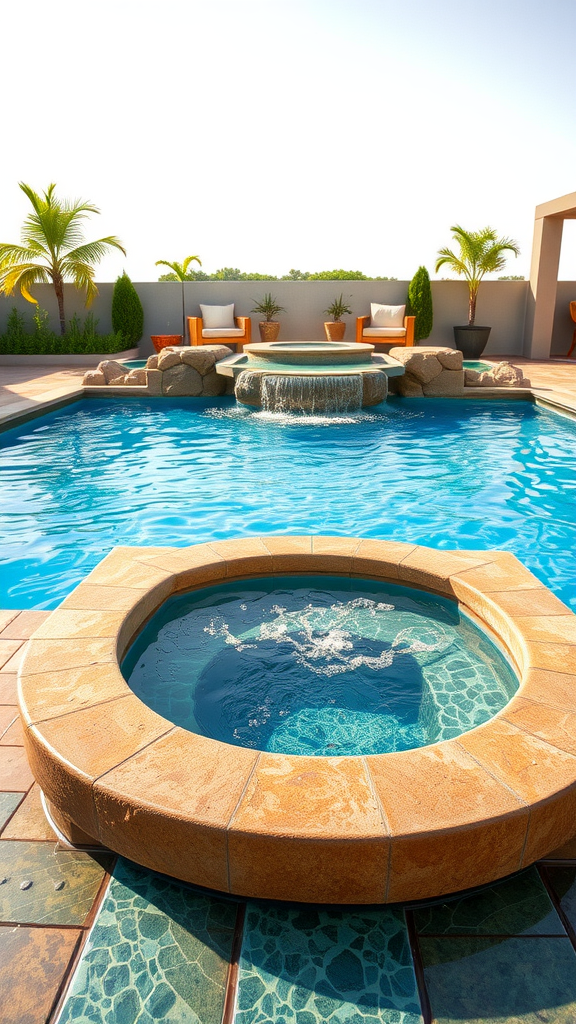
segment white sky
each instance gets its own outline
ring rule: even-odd
[[[208,273],[224,266],[281,275],[289,270],[359,269],[368,274],[409,278],[422,262],[432,272],[437,248],[450,243],[453,222],[473,230],[489,225],[520,242],[522,256],[509,261],[506,272],[528,275],[535,205],[576,190],[576,0],[289,0],[100,0],[96,3],[28,0],[27,5],[6,5],[0,29],[3,83],[0,241],[17,241],[28,202],[16,185],[21,179],[40,191],[55,180],[60,195],[92,200],[103,213],[87,223],[87,238],[115,233],[122,239],[129,255],[109,257],[96,278],[111,281],[125,268],[134,281],[157,279],[156,260],[199,254]],[[576,222],[565,223],[560,279],[576,279]]]

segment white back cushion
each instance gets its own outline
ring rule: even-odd
[[[214,305],[202,305],[201,303],[200,307],[203,323],[203,327],[207,329],[231,329],[235,328],[234,315],[234,304],[222,306]]]
[[[394,306],[371,303],[371,327],[402,328],[404,325],[404,320],[406,305]]]

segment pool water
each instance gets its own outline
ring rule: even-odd
[[[85,399],[4,433],[0,442],[2,564],[0,574],[0,608],[54,608],[115,545],[185,545],[237,536],[305,533],[379,538],[426,545],[439,549],[509,549],[562,599],[576,604],[576,518],[574,514],[576,422],[523,401],[394,398],[372,410],[332,417],[301,417],[260,413],[238,407],[233,399]]]
[[[154,615],[127,654],[121,670],[138,698],[158,713],[187,730],[228,743],[277,753],[333,756],[374,754],[409,749],[456,736],[485,722],[506,705],[517,688],[517,679],[496,647],[447,599],[395,585],[336,577],[304,577],[299,576],[228,583],[172,598]]]
[[[492,369],[492,364],[484,361],[464,360],[463,363],[464,368],[476,370],[480,372]],[[147,359],[136,359],[132,360],[126,360],[122,362],[128,369],[134,369],[145,368],[147,363]],[[250,362],[265,365],[269,365],[263,360],[255,360],[253,356]],[[318,343],[309,343],[313,345]]]

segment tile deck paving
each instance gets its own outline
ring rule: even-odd
[[[564,1024],[576,1022],[576,844],[554,854],[556,859],[545,867],[549,898],[534,868],[480,892],[409,913],[422,1010],[379,1005],[375,1019],[394,1022],[432,1018],[439,1024],[496,1018],[501,1022]],[[47,868],[47,851],[58,862],[57,838],[41,817],[38,794],[15,729],[13,744],[0,744],[0,881],[9,874],[4,865],[25,866],[43,880],[32,900],[31,890],[18,890],[20,911],[4,899],[0,925],[0,1004],[3,1024],[53,1024],[61,1010],[60,997],[103,895],[83,884],[67,892],[66,915],[81,925],[54,923],[63,910],[50,909],[59,893]],[[230,916],[236,904],[201,895],[121,861],[113,885],[125,886],[129,876],[143,875],[131,898],[144,923],[129,939],[148,953],[144,975],[153,977],[151,948],[159,948],[157,916],[167,916],[167,929],[160,934],[178,937],[164,945],[174,957],[155,998],[137,1012],[129,985],[124,990],[122,970],[112,971],[107,984],[112,995],[103,995],[103,987],[89,990],[98,999],[89,1018],[72,1011],[95,948],[93,943],[75,975],[61,1020],[125,1024],[161,1020],[216,1024],[224,1011],[230,1024],[234,1001],[222,996],[231,944]],[[367,1009],[353,1002],[363,956],[382,980],[406,969],[407,933],[400,926],[395,943],[381,939],[375,950],[358,934],[348,944],[341,938],[354,916],[354,911],[319,911],[323,915],[336,914],[323,951],[309,945],[313,933],[298,923],[298,912],[281,909],[291,942],[277,943],[282,930],[271,936],[265,996],[271,996],[257,1019],[248,1007],[267,962],[261,958],[263,932],[274,931],[279,909],[249,904],[239,972],[241,993],[235,1008],[238,1024],[258,1019],[317,1024],[318,1012],[304,1008],[307,1003],[325,1008],[322,998],[332,999],[333,1020],[363,1024]],[[82,369],[3,367],[0,410],[17,413],[77,392]],[[27,613],[0,610],[0,706],[5,719],[16,706],[16,672],[25,640],[38,625]],[[576,371],[574,362],[548,361],[537,363],[512,356],[511,362],[524,366],[536,394],[576,409]],[[332,975],[341,987],[326,997],[317,989],[329,963],[337,963]],[[25,908],[45,922],[16,924],[9,920]],[[92,878],[105,871],[90,853],[81,854]],[[172,892],[172,903],[147,895],[154,888]],[[303,954],[311,957],[309,979],[301,984],[302,962]],[[104,902],[94,934],[111,911],[110,894]],[[345,962],[337,960],[359,940],[362,951]],[[283,989],[288,999],[273,1007],[274,994]],[[197,923],[182,927],[183,907]],[[386,915],[400,912],[384,908],[366,914]],[[185,1015],[173,1017],[177,999]],[[282,963],[273,954],[281,945]],[[112,1000],[107,1007],[98,1002],[99,998]],[[212,917],[206,913],[207,900],[212,906]],[[26,857],[18,862],[14,850]],[[152,913],[146,905],[156,900]],[[299,955],[287,951],[299,946]]]

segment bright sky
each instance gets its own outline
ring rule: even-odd
[[[21,179],[41,191],[55,180],[60,195],[92,200],[103,212],[87,224],[88,238],[117,233],[129,254],[107,257],[96,278],[111,281],[125,268],[134,281],[157,279],[156,260],[199,254],[207,272],[225,266],[280,275],[290,270],[359,269],[368,274],[409,278],[422,262],[432,274],[437,249],[451,242],[450,226],[456,222],[473,231],[488,225],[520,242],[522,256],[509,261],[506,273],[528,275],[535,205],[576,190],[576,81],[574,76],[575,0],[349,0],[103,0],[89,4],[71,0],[29,0],[26,5],[9,4],[2,16],[2,70],[3,82],[0,241],[16,242],[29,203],[16,185]],[[565,223],[560,279],[576,279],[576,222]]]

